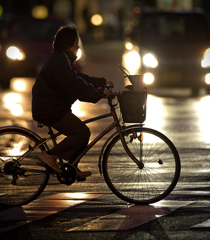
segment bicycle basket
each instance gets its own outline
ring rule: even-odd
[[[121,113],[122,113],[123,121],[129,123],[142,123],[145,121],[146,117],[146,108],[147,90],[145,86],[145,89],[146,90],[137,92],[138,91],[126,91],[122,93],[122,94],[118,96],[118,100],[120,105]]]

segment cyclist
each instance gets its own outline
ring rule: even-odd
[[[38,159],[53,168],[56,172],[61,173],[62,171],[56,161],[56,156],[57,156],[66,160],[70,163],[72,163],[81,151],[87,146],[90,136],[90,130],[79,118],[72,113],[71,106],[77,99],[81,101],[96,103],[102,98],[106,98],[111,94],[106,88],[106,84],[110,84],[114,87],[113,83],[103,78],[91,77],[80,72],[74,67],[74,63],[79,46],[79,38],[76,28],[72,26],[62,26],[55,35],[53,43],[53,50],[49,57],[40,71],[32,90],[32,111],[33,119],[46,125],[49,125],[66,136],[63,140],[47,152],[45,151],[38,155]],[[93,174],[89,171],[82,172],[76,165],[78,181]]]

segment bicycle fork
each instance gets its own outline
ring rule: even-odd
[[[117,126],[117,130],[119,134],[122,144],[126,152],[131,159],[136,163],[139,168],[139,169],[143,169],[144,167],[144,165],[142,161],[142,153],[140,153],[141,157],[140,155],[140,161],[133,155],[128,147],[122,132],[121,127],[117,118],[117,116],[115,112],[114,111],[113,116],[114,118]],[[142,142],[141,143],[142,145]]]

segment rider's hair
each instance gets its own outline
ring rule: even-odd
[[[68,25],[64,26],[61,26],[54,37],[53,45],[53,49],[58,50],[59,50],[63,51],[68,49],[72,47],[73,46],[76,39],[78,35],[77,30],[74,26]]]

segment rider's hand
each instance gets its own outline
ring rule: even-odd
[[[112,81],[107,81],[106,84],[110,84],[112,87],[113,89],[114,87],[114,85]]]
[[[104,89],[104,96],[102,97],[107,98],[110,96],[110,92],[106,89]]]

